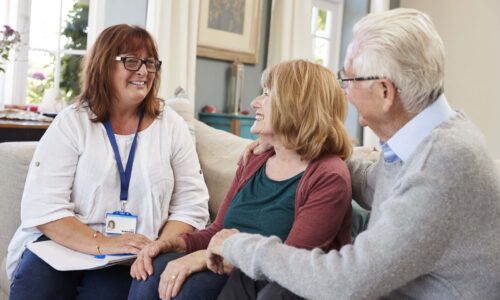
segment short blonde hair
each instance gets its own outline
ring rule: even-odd
[[[275,134],[279,136],[284,146],[295,151],[305,160],[312,160],[324,154],[335,154],[345,160],[350,157],[352,150],[350,139],[343,123],[347,112],[347,104],[345,96],[334,75],[331,71],[321,65],[303,60],[293,60],[280,63],[265,70],[260,81],[263,88],[268,88],[271,92],[271,125]]]

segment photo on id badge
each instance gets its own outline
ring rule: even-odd
[[[136,229],[137,217],[129,213],[115,212],[111,213],[106,213],[106,221],[105,232],[109,234],[122,234],[127,232],[134,233]]]

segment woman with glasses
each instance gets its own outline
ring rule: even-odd
[[[281,63],[266,70],[262,76],[261,84],[263,93],[255,98],[251,104],[257,114],[251,131],[265,141],[272,144],[275,148],[260,155],[251,156],[246,165],[240,164],[232,184],[213,224],[208,229],[182,235],[188,255],[165,253],[155,258],[153,266],[141,266],[138,259],[132,269],[132,274],[136,279],[132,285],[129,299],[171,299],[215,299],[224,287],[223,296],[229,299],[251,299],[264,293],[271,299],[276,299],[272,293],[282,293],[293,299],[297,297],[285,289],[268,282],[256,282],[237,270],[232,271],[230,275],[218,275],[207,270],[205,262],[205,250],[212,236],[224,228],[237,228],[241,231],[261,234],[267,236],[277,236],[287,244],[299,248],[312,249],[317,247],[324,250],[337,249],[351,241],[351,185],[349,173],[343,160],[349,158],[352,148],[343,121],[346,115],[347,105],[345,97],[333,73],[320,65],[301,60],[294,60]]]
[[[142,28],[125,25],[117,25],[104,29],[84,59],[82,75],[82,90],[75,103],[59,113],[37,146],[26,181],[21,208],[22,223],[10,243],[7,266],[11,282],[10,299],[127,299],[131,281],[129,265],[116,265],[97,270],[57,271],[25,247],[30,243],[47,240],[79,252],[100,256],[129,253],[137,254],[154,240],[167,241],[174,240],[180,234],[204,228],[208,219],[208,192],[203,179],[194,146],[186,124],[176,113],[157,98],[161,67],[155,43],[150,34]]]

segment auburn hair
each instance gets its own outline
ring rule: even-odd
[[[110,108],[113,104],[113,96],[116,92],[112,82],[112,78],[115,68],[114,64],[116,64],[115,57],[124,53],[133,53],[138,52],[144,49],[147,53],[149,57],[159,59],[156,43],[150,34],[144,29],[138,26],[132,26],[124,24],[119,24],[107,28],[100,34],[91,48],[85,56],[82,62],[82,73],[80,78],[82,89],[80,94],[76,97],[76,101],[79,106],[86,104],[95,115],[92,121],[97,122],[103,122],[108,120],[109,116]],[[160,83],[160,70],[155,75],[151,89],[141,104],[140,108],[144,110],[145,114],[154,118],[160,115],[160,109],[157,99],[157,95]]]
[[[347,104],[345,95],[333,73],[321,65],[303,60],[291,60],[274,65],[264,71],[261,80],[262,87],[270,89],[271,111],[271,125],[275,134],[280,137],[281,141],[286,148],[295,150],[304,160],[312,160],[324,154],[335,154],[345,160],[349,158],[352,152],[351,141],[344,125],[347,112]]]

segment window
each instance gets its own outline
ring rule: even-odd
[[[342,24],[343,0],[313,0],[312,21],[311,28],[313,45],[312,47],[314,60],[335,72],[338,70],[339,66],[340,43]]]
[[[88,4],[74,0],[70,1],[56,0],[32,0],[30,24],[30,33],[27,80],[27,103],[41,103],[44,92],[49,88],[53,86],[63,100],[69,101],[79,93],[79,83],[80,61],[85,52],[87,41],[88,11]]]
[[[3,90],[0,89],[0,97],[4,96],[4,104],[14,103],[19,104],[31,103],[38,104],[42,101],[44,95],[60,98],[68,102],[79,93],[80,87],[79,81],[80,61],[86,51],[87,43],[89,0],[33,0],[24,2],[26,5],[18,5],[15,10],[9,12],[8,19],[13,21],[20,30],[22,42],[16,54],[15,62],[11,64],[5,75],[5,82]]]

